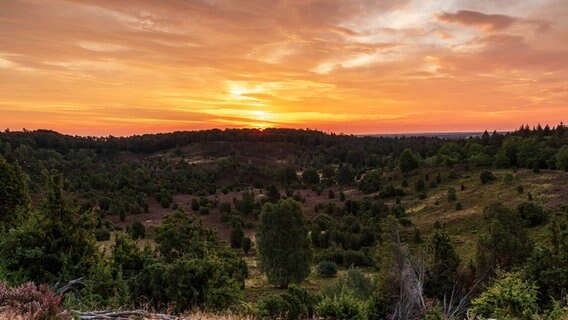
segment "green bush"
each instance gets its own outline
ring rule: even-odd
[[[199,210],[200,215],[208,215],[210,214],[210,210],[209,207],[205,206],[201,206]]]
[[[530,319],[538,313],[537,296],[537,290],[534,285],[523,280],[521,274],[517,272],[506,273],[498,272],[498,277],[493,284],[480,294],[481,295],[472,301],[473,309],[474,314],[485,318],[489,317],[501,319]]]
[[[496,178],[491,171],[485,170],[481,172],[479,177],[482,184],[486,184],[495,180]]]
[[[344,251],[340,249],[336,248],[328,248],[330,249],[326,249],[319,253],[317,257],[317,261],[330,261],[334,262],[339,265],[343,264]]]
[[[95,230],[95,237],[97,241],[106,241],[110,240],[110,232],[108,228],[104,227],[96,229]]]
[[[198,199],[196,198],[192,198],[191,201],[191,209],[194,211],[198,212],[200,209],[200,203]]]
[[[324,261],[319,262],[317,266],[317,272],[320,276],[327,277],[332,277],[336,275],[337,273],[337,265],[336,263],[332,261],[328,261],[324,260]]]
[[[261,299],[258,304],[256,313],[259,318],[264,319],[287,319],[291,320],[302,319],[309,319],[313,317],[316,306],[319,302],[319,297],[309,292],[305,289],[295,285],[291,285],[284,294],[276,295],[272,295]]]
[[[370,262],[362,251],[348,250],[344,252],[343,259],[343,263],[346,267],[355,266],[366,266],[370,265]]]
[[[260,319],[287,319],[288,311],[291,307],[289,303],[280,295],[272,295],[260,299],[258,303],[256,313]]]
[[[130,224],[127,228],[126,232],[129,234],[132,239],[141,239],[145,238],[145,226],[140,221],[136,220]]]
[[[341,296],[333,298],[325,298],[317,305],[316,312],[317,316],[321,319],[338,320],[365,320],[366,318],[364,304],[352,297],[348,296]]]
[[[231,248],[241,248],[243,244],[243,240],[245,235],[243,230],[241,226],[237,224],[231,231],[230,238]]]
[[[242,241],[242,248],[244,253],[247,254],[248,254],[251,248],[252,244],[252,242],[250,238],[248,237],[244,237]]]
[[[448,190],[447,194],[447,198],[448,202],[452,202],[457,200],[456,189],[453,187],[449,187]]]
[[[461,203],[459,202],[457,202],[455,206],[456,211],[461,211],[463,208]]]
[[[523,220],[526,227],[533,227],[537,226],[542,225],[547,221],[548,217],[548,213],[541,207],[533,203],[526,202],[517,206],[517,210]]]

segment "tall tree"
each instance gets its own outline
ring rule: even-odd
[[[20,215],[20,211],[28,206],[30,202],[27,191],[26,178],[19,165],[11,165],[4,159],[0,156],[0,232],[5,231],[14,226]]]
[[[257,236],[257,246],[260,256],[260,264],[262,272],[266,273],[269,282],[284,288],[291,283],[299,283],[309,275],[312,257],[313,254],[306,224],[300,204],[291,199],[285,199],[276,204],[267,203],[263,206],[260,218],[259,230]]]
[[[8,278],[15,282],[29,280],[39,282],[50,282],[56,280],[65,280],[86,275],[92,265],[96,262],[98,257],[94,232],[96,225],[96,219],[92,212],[78,213],[77,209],[73,208],[65,198],[63,194],[61,176],[49,177],[45,193],[45,199],[39,212],[32,214],[17,228],[7,234],[0,242],[0,260],[3,268],[7,273]]]
[[[435,297],[442,298],[453,289],[457,278],[457,269],[460,263],[460,259],[453,246],[448,235],[444,229],[440,228],[437,228],[429,243],[428,250],[428,261],[427,282],[426,286],[429,292]]]
[[[399,166],[402,172],[408,172],[414,169],[418,168],[419,164],[418,158],[415,156],[411,150],[407,148],[400,154],[399,161]]]

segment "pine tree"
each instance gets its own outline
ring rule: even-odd
[[[259,251],[261,271],[267,274],[269,282],[283,288],[287,287],[290,283],[299,283],[309,275],[312,257],[312,252],[310,240],[308,236],[308,231],[300,204],[291,199],[287,199],[275,204],[268,203],[263,206],[260,218],[260,223],[257,238],[257,246]]]

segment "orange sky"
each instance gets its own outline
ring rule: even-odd
[[[498,1],[458,0],[155,0],[0,0],[0,127],[16,130],[44,128],[82,135],[125,135],[138,133],[233,127],[291,127],[350,133],[431,132],[435,131],[506,130],[525,124],[568,122],[568,2],[564,0],[502,0]]]

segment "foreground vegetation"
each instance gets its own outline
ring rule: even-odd
[[[461,319],[465,318],[534,319],[563,319],[567,317],[568,259],[568,131],[565,126],[524,128],[509,134],[488,133],[467,139],[355,137],[300,130],[216,130],[114,138],[71,137],[48,131],[5,132],[0,134],[0,304],[5,310],[31,318],[46,319],[71,316],[70,310],[146,309],[175,314],[203,310],[261,318],[384,319]]]

